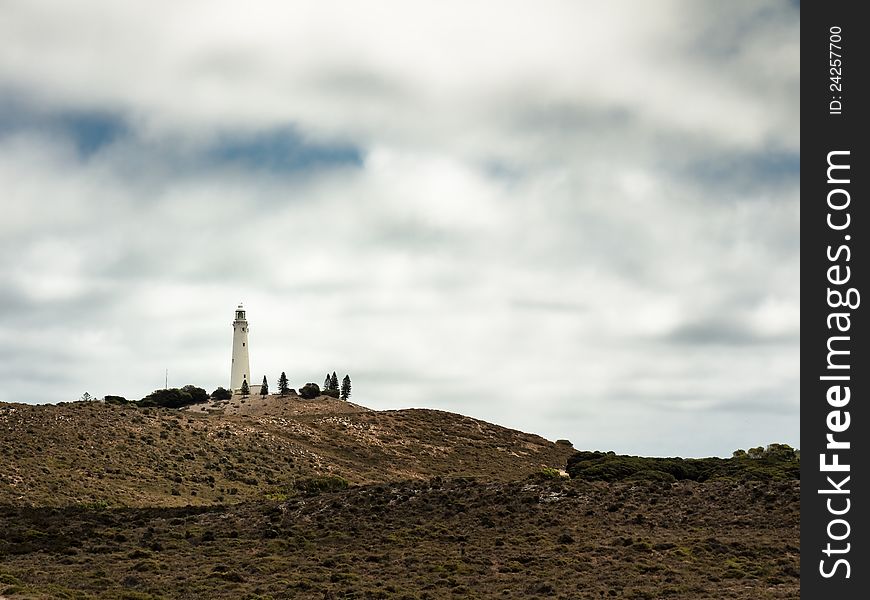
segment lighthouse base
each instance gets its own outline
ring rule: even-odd
[[[249,385],[249,396],[259,396],[261,391],[262,385]],[[240,388],[232,390],[233,396],[241,396],[241,389]]]

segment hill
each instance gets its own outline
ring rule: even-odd
[[[37,406],[0,403],[0,451],[4,458],[0,474],[0,504],[59,506],[75,504],[140,507],[200,505],[262,498],[280,493],[300,479],[329,476],[341,478],[352,484],[468,475],[502,482],[540,471],[543,466],[562,468],[573,450],[570,446],[456,414],[422,409],[377,412],[326,397],[309,401],[271,397],[265,401],[258,397],[211,412],[120,406],[95,402]]]
[[[0,405],[0,599],[30,600],[309,599],[567,598],[698,598],[785,599],[799,596],[799,482],[794,479],[744,477],[682,479],[682,469],[695,469],[706,478],[708,464],[575,451],[571,446],[456,414],[430,410],[375,411],[330,399],[238,399],[185,411],[87,403],[52,406]],[[570,465],[573,480],[556,470]]]

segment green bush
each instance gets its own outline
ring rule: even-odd
[[[213,400],[217,401],[224,400],[229,400],[232,396],[232,392],[222,387],[218,387],[212,392],[210,396]]]
[[[299,389],[299,396],[304,399],[313,399],[321,395],[321,391],[319,386],[315,383],[307,383]]]
[[[181,388],[181,392],[188,394],[191,398],[193,403],[204,403],[208,401],[209,397],[208,393],[202,388],[192,385],[187,385]]]
[[[798,452],[783,444],[771,444],[766,448],[753,448],[750,452],[736,451],[730,459],[716,458],[653,458],[619,455],[612,452],[580,451],[569,458],[566,469],[572,478],[605,481],[640,480],[670,482],[680,480],[688,480],[701,482],[714,479],[737,480],[772,480],[799,479],[800,461]]]
[[[676,477],[670,473],[652,469],[646,469],[633,474],[626,479],[630,480],[643,481],[653,481],[671,483],[676,482]]]
[[[553,479],[557,480],[562,478],[562,473],[557,469],[550,467],[543,467],[540,472],[540,476],[545,479]]]
[[[192,385],[187,385],[180,389],[174,388],[156,390],[138,402],[138,406],[149,407],[180,408],[194,404],[207,402],[209,397],[207,392],[203,389]]]
[[[338,476],[315,476],[309,477],[299,478],[289,485],[280,486],[263,496],[267,499],[274,501],[283,502],[289,499],[300,495],[309,496],[318,495],[322,493],[344,490],[349,487],[349,482],[343,478]]]
[[[316,495],[325,492],[337,491],[345,489],[349,486],[348,481],[341,477],[337,476],[314,476],[300,479],[294,482],[293,487],[300,492],[307,495]]]

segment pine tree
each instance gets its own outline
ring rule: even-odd
[[[329,385],[329,389],[333,391],[339,391],[339,384],[337,376],[335,372],[333,372],[330,378]]]
[[[269,392],[267,379],[265,375],[264,374],[263,380],[260,391],[260,395],[265,397],[266,396],[267,396]]]
[[[289,384],[285,372],[282,372],[279,378],[278,383],[278,387],[280,395],[284,396],[288,393],[289,389]]]
[[[340,395],[341,399],[347,401],[351,394],[351,381],[348,374],[346,374],[342,381]]]
[[[243,379],[243,382],[241,386],[241,394],[246,397],[248,396],[250,391],[249,386],[246,380],[247,379]]]
[[[327,373],[324,381],[323,390],[327,390],[330,389],[331,377],[329,373]]]

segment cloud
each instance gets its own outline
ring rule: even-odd
[[[161,385],[168,366],[171,384],[226,385],[231,311],[243,299],[249,309],[253,370],[272,379],[285,370],[294,385],[321,380],[325,371],[350,372],[357,401],[377,408],[419,405],[453,410],[590,446],[654,453],[727,454],[737,446],[798,439],[799,241],[798,10],[778,3],[743,5],[665,1],[654,3],[471,3],[460,13],[440,3],[379,2],[356,5],[265,3],[258,11],[227,2],[190,2],[155,10],[152,4],[85,1],[71,8],[38,1],[8,3],[0,30],[0,136],[0,270],[4,283],[0,338],[17,358],[3,373],[2,399],[32,402],[70,400],[85,391],[138,397]]]
[[[49,2],[16,2],[8,7],[0,72],[6,84],[40,106],[53,106],[55,97],[82,107],[114,107],[131,115],[144,129],[199,128],[204,136],[217,127],[257,128],[297,122],[309,133],[415,145],[422,139],[449,152],[522,155],[533,138],[561,129],[563,143],[574,143],[577,131],[606,114],[631,117],[633,133],[645,129],[731,146],[795,145],[797,106],[788,96],[797,90],[797,11],[771,2],[734,10],[666,1],[639,7],[631,2],[591,3],[547,2],[533,7],[523,2],[473,3],[458,17],[453,8],[434,2],[387,2],[349,7],[331,2],[265,3],[260,10],[242,10],[233,2],[189,2],[161,12],[140,1],[121,5],[91,0],[65,8]],[[507,143],[501,149],[492,144],[493,138]]]

